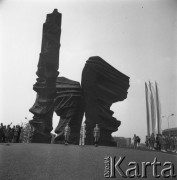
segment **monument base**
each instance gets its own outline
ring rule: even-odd
[[[54,143],[55,144],[64,144],[65,142],[65,138],[63,134],[63,133],[59,134],[58,134],[56,138],[55,136]],[[79,145],[79,136],[77,135],[72,134],[71,136],[70,134],[69,143],[69,144],[78,145]]]
[[[52,136],[50,134],[46,135],[48,134],[44,135],[37,132],[33,132],[33,136],[32,134],[30,141],[32,143],[45,143],[50,144],[51,142],[51,140]]]
[[[48,131],[46,128],[47,125],[42,122],[34,121],[35,120],[30,120],[29,122],[32,128],[32,134],[30,138],[30,142],[33,143],[51,143],[51,141],[52,137],[50,132],[51,130]]]

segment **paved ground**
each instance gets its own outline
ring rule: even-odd
[[[105,180],[104,173],[105,168],[104,159],[107,156],[116,156],[116,163],[120,156],[125,158],[121,164],[121,168],[125,171],[129,168],[128,163],[131,161],[135,161],[139,164],[140,172],[141,174],[141,162],[153,162],[155,157],[163,164],[157,168],[159,169],[157,171],[159,175],[162,169],[169,167],[169,165],[164,167],[163,165],[166,161],[172,162],[174,165],[176,175],[177,173],[177,155],[169,154],[158,152],[146,151],[130,149],[126,149],[113,147],[104,147],[84,146],[84,147],[72,145],[64,146],[66,145],[50,144],[9,144],[11,145],[4,144],[0,144],[0,180],[66,180]],[[152,166],[147,167],[147,178],[143,178],[150,180],[154,179],[152,173]],[[116,175],[115,179],[130,179],[128,178],[124,178],[119,175],[116,170]],[[160,180],[165,178],[161,177],[160,176]],[[168,179],[176,179],[174,178],[166,178]],[[137,179],[136,177],[132,179]],[[166,173],[169,174],[169,171]]]

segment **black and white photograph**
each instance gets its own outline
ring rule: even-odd
[[[177,179],[177,32],[177,0],[24,0],[0,0],[0,146],[0,180],[83,180],[132,179],[160,179]]]

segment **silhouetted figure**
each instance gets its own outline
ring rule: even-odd
[[[175,151],[177,154],[177,135],[175,135]]]
[[[3,142],[6,143],[7,141],[7,128],[5,124],[3,127]]]
[[[18,126],[17,124],[14,131],[13,142],[16,143],[18,142]]]
[[[153,150],[156,150],[154,149],[155,141],[155,137],[154,133],[152,133],[150,139],[150,143],[152,151]]]
[[[137,146],[137,148],[139,148],[141,139],[140,138],[139,136],[136,136]]]
[[[11,129],[9,124],[6,129],[6,142],[9,143],[10,143],[10,135]]]
[[[86,129],[85,128],[86,126],[84,122],[82,126],[81,125],[80,136],[80,145],[83,146],[85,145]]]
[[[94,143],[97,148],[98,144],[100,136],[100,129],[98,125],[99,124],[96,124],[96,128],[95,126],[93,133],[94,137]]]
[[[11,129],[10,134],[10,142],[13,142],[14,134],[15,130],[15,126],[14,125]]]
[[[160,134],[157,134],[156,137],[155,142],[156,140],[156,148],[157,150],[161,150],[161,142],[160,138],[161,140]]]
[[[68,122],[64,130],[65,141],[65,145],[67,145],[69,142],[69,138],[71,129],[70,128],[68,124]]]
[[[133,142],[134,148],[137,148],[137,137],[135,133],[133,137]]]
[[[3,124],[1,122],[0,131],[0,144],[3,140]]]
[[[18,134],[17,137],[17,143],[21,142],[20,141],[20,136],[22,128],[22,126],[21,128],[18,124],[17,129]]]

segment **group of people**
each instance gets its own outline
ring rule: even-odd
[[[140,137],[135,134],[134,133],[133,140],[133,147],[135,148],[139,148],[140,141],[141,141]]]
[[[1,123],[0,126],[0,143],[14,143],[25,142],[29,142],[29,140],[31,129],[29,123],[25,126],[24,127],[19,125],[13,125],[13,127],[11,127],[12,123],[6,126]],[[146,147],[147,149],[154,150],[159,150],[165,152],[169,151],[177,153],[177,135],[169,135],[160,134],[154,135],[156,134],[152,133],[151,136],[146,136],[146,142],[145,140]],[[94,143],[96,147],[98,144],[99,139],[100,135],[100,130],[98,126],[98,124],[96,124],[96,125],[93,132],[94,138]],[[69,125],[67,124],[64,130],[65,141],[65,145],[69,143],[70,130],[71,132]],[[133,142],[134,148],[139,148],[140,141],[141,141],[140,137],[135,134],[134,133]],[[86,143],[84,142],[85,136],[85,127],[84,125],[81,129],[81,145],[83,145]]]
[[[18,125],[11,127],[12,123],[6,126],[7,125],[3,125],[3,123],[1,123],[0,128],[0,143],[30,143],[30,139],[31,135],[32,132],[31,127],[29,123],[27,123],[23,125],[22,126]],[[100,135],[100,129],[98,126],[98,124],[96,124],[96,125],[93,132],[94,138],[94,143],[96,147],[98,144],[99,139]],[[65,145],[69,144],[69,138],[71,129],[67,123],[66,127],[64,129]],[[84,145],[85,143],[85,135],[86,131],[85,130],[85,126],[83,126],[81,132],[80,136],[81,134],[82,141],[81,145]]]
[[[152,150],[159,150],[165,152],[169,151],[174,152],[176,152],[177,154],[177,135],[170,135],[158,134],[155,136],[153,132],[151,135],[152,136],[146,136],[146,148]]]
[[[0,143],[19,143],[20,141],[20,136],[22,129],[23,128],[19,125],[18,125],[11,127],[12,123],[6,126],[7,125],[3,125],[3,123],[1,123],[0,128]]]
[[[94,140],[94,144],[96,148],[97,147],[99,142],[100,134],[100,129],[98,124],[97,123],[93,131]],[[86,134],[85,125],[84,123],[81,127],[80,134],[80,145],[85,145],[85,140]],[[68,122],[64,129],[65,143],[65,145],[69,144],[69,139],[71,128],[70,129]]]

